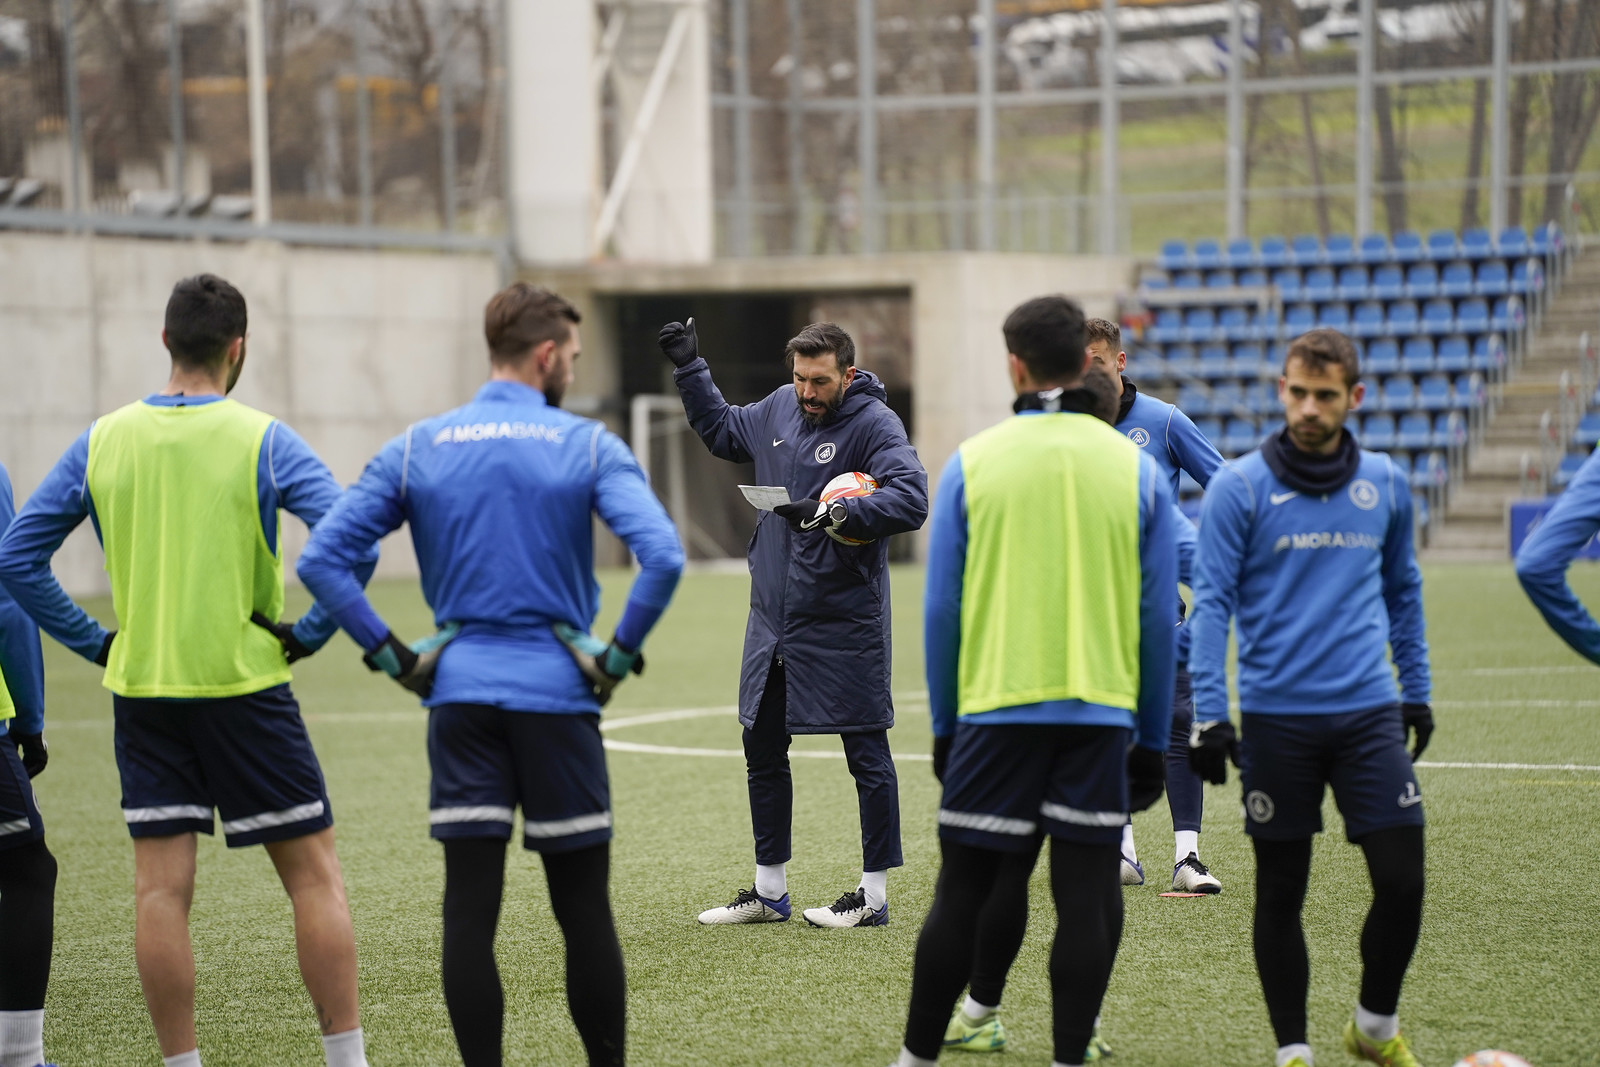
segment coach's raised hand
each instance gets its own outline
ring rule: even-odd
[[[602,707],[608,702],[615,688],[629,673],[640,674],[645,666],[641,652],[625,650],[614,639],[607,643],[565,623],[556,623],[553,627],[555,633],[567,648],[590,684],[591,690]]]
[[[1207,721],[1197,720],[1191,725],[1189,755],[1190,765],[1203,780],[1215,785],[1225,784],[1227,776],[1227,765],[1230,761],[1238,767],[1238,745],[1237,736],[1231,721],[1223,719]]]
[[[680,369],[686,366],[698,357],[698,342],[693,320],[691,316],[686,323],[672,322],[662,327],[658,336],[658,342],[664,354]]]

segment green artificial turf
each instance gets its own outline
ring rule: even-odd
[[[737,757],[610,753],[616,826],[612,895],[630,979],[630,1060],[641,1065],[886,1065],[899,1049],[915,942],[938,865],[926,703],[921,694],[920,571],[895,571],[897,730],[902,802],[906,867],[890,876],[891,926],[830,932],[802,924],[700,928],[693,917],[751,883],[753,858],[741,763]],[[1423,769],[1429,823],[1429,890],[1424,932],[1401,1005],[1402,1024],[1423,1064],[1440,1067],[1477,1048],[1509,1048],[1541,1067],[1600,1063],[1600,1016],[1587,967],[1600,949],[1592,896],[1600,847],[1600,771]],[[360,949],[363,1020],[373,1067],[457,1063],[438,978],[440,849],[427,838],[424,716],[406,692],[366,670],[343,635],[296,669],[296,686],[328,780]],[[159,1064],[133,963],[131,853],[119,809],[108,699],[94,668],[47,642],[49,771],[36,782],[61,871],[45,1050],[65,1067]],[[1162,899],[1171,838],[1165,802],[1134,820],[1150,884],[1125,891],[1126,927],[1102,1025],[1121,1065],[1270,1064],[1274,1047],[1253,966],[1249,934],[1253,868],[1233,782],[1208,790],[1203,855],[1226,889],[1214,899]],[[1508,565],[1425,568],[1438,727],[1428,760],[1600,766],[1600,674],[1564,648],[1521,596]],[[201,1051],[208,1065],[320,1064],[315,1021],[295,968],[289,907],[262,849],[230,850],[203,839],[193,919]],[[637,744],[738,751],[740,730],[733,714],[748,584],[742,574],[689,576],[648,647],[649,671],[623,686],[607,714],[608,738]],[[510,865],[498,949],[507,995],[507,1064],[582,1064],[562,988],[562,950],[537,858],[519,851]],[[1336,1037],[1353,1006],[1358,979],[1357,937],[1369,896],[1361,853],[1346,844],[1330,799],[1305,908],[1312,963],[1310,1039],[1323,1065],[1347,1061]],[[842,759],[795,758],[795,856],[788,878],[797,908],[825,904],[856,885],[860,857],[855,794]],[[1051,1063],[1047,961],[1054,923],[1042,867],[1034,882],[1033,920],[1005,998],[1011,1050],[983,1062],[1036,1067]],[[418,637],[432,625],[413,583],[377,583],[372,597],[398,633]],[[628,574],[606,573],[602,631],[618,616]],[[698,707],[705,716],[627,725],[628,717]],[[1580,568],[1577,589],[1600,603],[1600,572]],[[838,752],[835,737],[797,738],[795,751]]]

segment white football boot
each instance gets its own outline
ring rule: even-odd
[[[1196,853],[1190,852],[1183,861],[1175,866],[1172,884],[1173,891],[1182,892],[1212,894],[1221,892],[1220,881],[1200,862]]]
[[[782,922],[788,920],[792,912],[787,892],[776,901],[759,896],[753,887],[739,892],[730,904],[704,911],[698,915],[698,923],[710,925]]]
[[[1144,884],[1145,878],[1141,864],[1124,856],[1121,860],[1121,885],[1126,886],[1136,886]]]
[[[874,910],[867,905],[863,888],[842,895],[832,906],[806,909],[803,913],[805,920],[813,926],[833,928],[865,927],[888,925],[889,911],[887,901],[881,908]]]

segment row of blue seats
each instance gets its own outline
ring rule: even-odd
[[[1334,328],[1358,338],[1461,334],[1508,333],[1521,330],[1527,320],[1519,297],[1503,297],[1492,302],[1475,296],[1457,302],[1441,297],[1421,303],[1406,299],[1386,304],[1367,300],[1352,307],[1344,302],[1291,304],[1284,310],[1281,321],[1272,309],[1249,310],[1239,306],[1159,309],[1144,339],[1154,343],[1271,340],[1284,336],[1292,337],[1318,327]]]
[[[1360,426],[1352,426],[1361,447],[1375,451],[1449,449],[1465,446],[1468,438],[1468,425],[1462,414],[1454,411],[1435,414],[1413,410],[1398,417],[1388,413],[1371,414],[1364,418],[1352,417]],[[1263,424],[1252,418],[1234,416],[1228,418],[1202,417],[1195,420],[1196,427],[1223,454],[1230,457],[1247,452],[1259,445],[1267,428],[1276,432],[1282,425],[1281,421],[1271,421]]]
[[[1367,234],[1358,241],[1351,234],[1332,234],[1324,241],[1314,234],[1301,234],[1288,241],[1282,236],[1263,237],[1257,247],[1248,239],[1235,239],[1223,244],[1215,240],[1197,240],[1192,249],[1183,240],[1168,240],[1162,246],[1159,261],[1162,268],[1170,270],[1325,265],[1453,260],[1458,259],[1545,257],[1557,254],[1564,248],[1564,237],[1556,224],[1548,223],[1530,233],[1522,226],[1505,227],[1497,237],[1484,228],[1471,228],[1460,233],[1445,229],[1431,231],[1425,239],[1416,231],[1400,231],[1393,235]]]
[[[1564,488],[1575,478],[1582,465],[1589,457],[1589,451],[1567,453],[1562,458],[1551,477],[1551,483],[1554,488]]]
[[[1463,259],[1446,263],[1442,269],[1431,261],[1407,266],[1388,264],[1370,269],[1360,264],[1337,269],[1323,265],[1302,271],[1297,267],[1283,267],[1269,272],[1262,268],[1179,271],[1169,277],[1148,274],[1140,280],[1145,291],[1173,290],[1193,293],[1195,305],[1207,303],[1206,289],[1276,286],[1283,301],[1388,300],[1407,298],[1526,295],[1542,292],[1544,285],[1543,269],[1536,260],[1522,259],[1509,264],[1501,259],[1487,259],[1475,266]]]
[[[1482,375],[1476,372],[1452,375],[1434,371],[1417,378],[1404,374],[1396,374],[1383,379],[1366,381],[1363,405],[1367,411],[1386,412],[1470,410],[1484,406],[1488,393]],[[1178,408],[1193,418],[1210,415],[1227,416],[1243,413],[1259,416],[1282,412],[1275,381],[1259,380],[1252,382],[1221,381],[1208,385],[1191,381],[1180,386],[1175,402]]]
[[[1200,345],[1143,346],[1130,355],[1130,376],[1147,378],[1212,378],[1276,376],[1282,369],[1286,346],[1280,343],[1267,346],[1255,341],[1233,344],[1215,343]],[[1361,349],[1363,374],[1381,376],[1396,373],[1420,374],[1435,371],[1454,373],[1473,370],[1491,374],[1505,365],[1505,350],[1498,334],[1480,334],[1474,339],[1454,334],[1437,340],[1427,335],[1412,336],[1402,343],[1392,338],[1375,339]]]

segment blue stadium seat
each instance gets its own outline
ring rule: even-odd
[[[1252,316],[1253,337],[1260,340],[1270,340],[1277,337],[1282,326],[1282,317],[1280,311],[1274,307],[1260,307]]]
[[[1269,284],[1268,276],[1264,270],[1255,267],[1239,270],[1237,277],[1237,284],[1242,287],[1264,287]]]
[[[1220,449],[1226,455],[1236,455],[1249,451],[1255,447],[1258,441],[1257,427],[1253,420],[1235,417],[1228,420]]]
[[[1227,243],[1224,258],[1225,265],[1238,269],[1253,267],[1257,262],[1256,252],[1252,243],[1248,238],[1231,240]]]
[[[1202,384],[1186,382],[1179,388],[1176,405],[1181,410],[1192,417],[1207,415],[1211,412],[1210,390]]]
[[[1357,262],[1355,244],[1351,234],[1335,233],[1328,236],[1323,246],[1324,261],[1330,265],[1340,266]]]
[[[1564,238],[1560,227],[1552,221],[1536,228],[1531,235],[1531,251],[1537,256],[1548,258],[1561,252],[1564,247]]]
[[[1510,273],[1504,261],[1496,259],[1490,259],[1482,261],[1477,269],[1474,292],[1478,295],[1486,297],[1504,296],[1510,292]]]
[[[1250,320],[1250,313],[1248,308],[1242,305],[1230,305],[1219,309],[1217,316],[1218,326],[1228,341],[1250,340],[1255,336]]]
[[[1386,235],[1379,233],[1371,233],[1363,236],[1360,241],[1357,250],[1357,257],[1360,262],[1371,264],[1387,263],[1392,257],[1389,242]]]
[[[1537,260],[1524,259],[1515,263],[1512,269],[1510,283],[1510,290],[1512,294],[1524,295],[1541,292],[1544,286],[1543,271]]]
[[[1416,405],[1422,409],[1430,411],[1449,410],[1453,404],[1453,389],[1450,376],[1440,373],[1432,373],[1422,377],[1418,384]]]
[[[1427,373],[1435,369],[1435,346],[1433,340],[1426,336],[1412,336],[1405,341],[1400,358],[1400,371],[1411,375]]]
[[[1447,261],[1456,259],[1461,253],[1455,232],[1451,230],[1438,229],[1431,232],[1428,236],[1426,245],[1428,258],[1437,262]]]
[[[1368,300],[1357,305],[1352,313],[1349,331],[1353,337],[1363,338],[1384,336],[1387,330],[1383,304],[1377,301]]]
[[[1454,306],[1450,300],[1441,298],[1428,301],[1422,308],[1421,331],[1428,334],[1447,334],[1455,331],[1456,323]]]
[[[1268,236],[1261,238],[1258,246],[1257,261],[1261,266],[1269,269],[1291,265],[1291,261],[1286,240],[1281,236]]]
[[[1468,440],[1468,428],[1465,420],[1459,411],[1451,411],[1438,414],[1435,419],[1431,447],[1437,449],[1447,449],[1463,447]]]
[[[1470,298],[1461,301],[1456,310],[1455,328],[1461,333],[1472,334],[1487,332],[1493,327],[1489,305],[1483,298]]]
[[[1413,411],[1402,414],[1398,421],[1393,447],[1404,450],[1428,449],[1432,440],[1432,427],[1429,415],[1419,411]]]
[[[1467,259],[1480,260],[1490,258],[1495,254],[1492,238],[1488,230],[1480,227],[1465,229],[1461,236],[1462,253]]]
[[[1322,304],[1317,317],[1317,327],[1337,329],[1342,332],[1348,331],[1350,324],[1350,310],[1346,304],[1337,302]]]
[[[1163,352],[1161,346],[1144,343],[1138,343],[1129,347],[1127,364],[1125,373],[1136,380],[1144,380],[1160,377],[1164,372]]]
[[[1179,240],[1169,240],[1162,243],[1159,259],[1159,263],[1162,268],[1169,271],[1183,270],[1189,267],[1191,263],[1186,242]]]
[[[1367,268],[1359,265],[1352,265],[1341,268],[1338,273],[1337,296],[1340,300],[1354,301],[1367,299],[1370,294],[1370,280]]]
[[[1397,262],[1407,263],[1420,261],[1426,258],[1425,250],[1420,235],[1414,231],[1405,230],[1394,233],[1391,243],[1391,258]]]
[[[1229,417],[1245,407],[1245,400],[1242,388],[1237,382],[1225,381],[1212,386],[1210,400],[1210,409],[1213,414]]]
[[[1452,374],[1472,370],[1472,360],[1471,345],[1466,337],[1458,334],[1445,337],[1438,342],[1435,368],[1439,371]]]
[[[1290,249],[1290,263],[1301,266],[1310,266],[1324,263],[1324,258],[1320,240],[1318,236],[1311,234],[1301,234],[1294,237]]]
[[[1402,337],[1418,332],[1420,328],[1420,315],[1417,303],[1411,300],[1402,300],[1391,303],[1388,308],[1387,331],[1390,336]]]
[[[1414,462],[1410,478],[1412,488],[1436,489],[1448,485],[1448,466],[1445,456],[1437,451],[1429,451],[1417,457]]]
[[[1170,281],[1165,272],[1150,272],[1141,276],[1139,283],[1140,289],[1151,290],[1165,290],[1170,288]]]
[[[1416,388],[1414,381],[1410,377],[1403,375],[1395,375],[1385,380],[1382,389],[1382,395],[1378,406],[1380,411],[1395,412],[1406,411],[1415,406]]]
[[[1600,413],[1590,413],[1585,415],[1579,420],[1572,437],[1572,444],[1592,450],[1600,441]]]
[[[1245,378],[1255,378],[1266,369],[1264,347],[1258,342],[1234,344],[1231,355],[1231,363],[1234,375]]]
[[[1307,303],[1297,303],[1287,307],[1284,321],[1286,334],[1292,338],[1316,327],[1317,312],[1315,306]]]
[[[1482,376],[1475,372],[1455,376],[1452,397],[1452,407],[1459,409],[1471,409],[1480,407],[1485,403],[1486,394]]]
[[[1208,416],[1194,419],[1196,428],[1212,445],[1220,450],[1223,437],[1223,425],[1220,419]]]
[[[1283,366],[1287,351],[1287,343],[1277,342],[1269,345],[1266,358],[1269,366],[1275,369]]]
[[[1318,266],[1307,270],[1304,276],[1302,292],[1303,299],[1315,302],[1330,301],[1337,297],[1337,284],[1334,272],[1331,268]]]
[[[1396,341],[1386,338],[1371,341],[1367,349],[1366,358],[1363,364],[1363,373],[1369,376],[1383,376],[1400,372],[1400,352]]]
[[[1508,258],[1523,258],[1531,254],[1531,244],[1525,227],[1518,225],[1503,228],[1496,241],[1496,251],[1500,256]]]
[[[1165,307],[1156,311],[1154,320],[1148,331],[1148,339],[1157,344],[1166,344],[1184,340],[1182,311],[1177,308]]]
[[[1178,289],[1201,289],[1204,285],[1203,277],[1199,271],[1193,269],[1180,271],[1173,276],[1173,288]]]
[[[1225,344],[1211,343],[1202,346],[1199,350],[1199,376],[1208,379],[1225,378],[1233,374],[1229,350]]]
[[[1245,404],[1252,414],[1258,416],[1266,416],[1281,413],[1281,403],[1278,397],[1276,379],[1265,378],[1258,380],[1245,389]]]
[[[1494,302],[1490,320],[1490,329],[1505,334],[1521,331],[1525,324],[1525,319],[1522,302],[1517,296],[1497,298]]]
[[[1474,339],[1470,369],[1482,372],[1496,371],[1505,365],[1505,346],[1499,334],[1481,334]]]
[[[1204,283],[1207,288],[1231,288],[1235,283],[1234,275],[1231,270],[1223,269],[1214,269],[1205,274]]]
[[[1475,273],[1471,264],[1461,259],[1446,264],[1441,273],[1439,285],[1440,295],[1455,298],[1472,296],[1476,285]]]
[[[1359,436],[1359,442],[1362,448],[1378,451],[1388,451],[1396,447],[1396,424],[1393,416],[1385,413],[1368,415],[1363,422]]]
[[[1184,339],[1192,343],[1198,343],[1213,340],[1217,336],[1216,314],[1212,307],[1192,307],[1186,311],[1184,319]]]
[[[1285,302],[1302,299],[1302,283],[1301,274],[1298,268],[1286,267],[1280,267],[1272,272],[1272,283],[1280,289],[1280,298]]]
[[[1406,273],[1406,296],[1412,299],[1421,300],[1438,296],[1439,286],[1438,269],[1433,263],[1418,263],[1411,266]]]
[[[1571,482],[1581,468],[1587,457],[1581,454],[1566,454],[1560,461],[1557,469],[1552,476],[1552,486],[1559,488],[1563,488]]]
[[[1400,266],[1392,264],[1383,264],[1373,268],[1370,281],[1370,294],[1373,299],[1386,301],[1404,298],[1406,294],[1404,271]]]
[[[1394,464],[1399,474],[1409,480],[1412,469],[1412,461],[1409,453],[1395,451],[1390,453],[1390,459]]]
[[[1186,343],[1168,345],[1166,352],[1166,366],[1165,371],[1168,376],[1177,377],[1193,376],[1198,370],[1198,358],[1194,346]]]
[[[1222,253],[1217,241],[1209,239],[1202,239],[1195,242],[1190,254],[1191,261],[1196,268],[1203,270],[1217,269],[1225,265]]]

